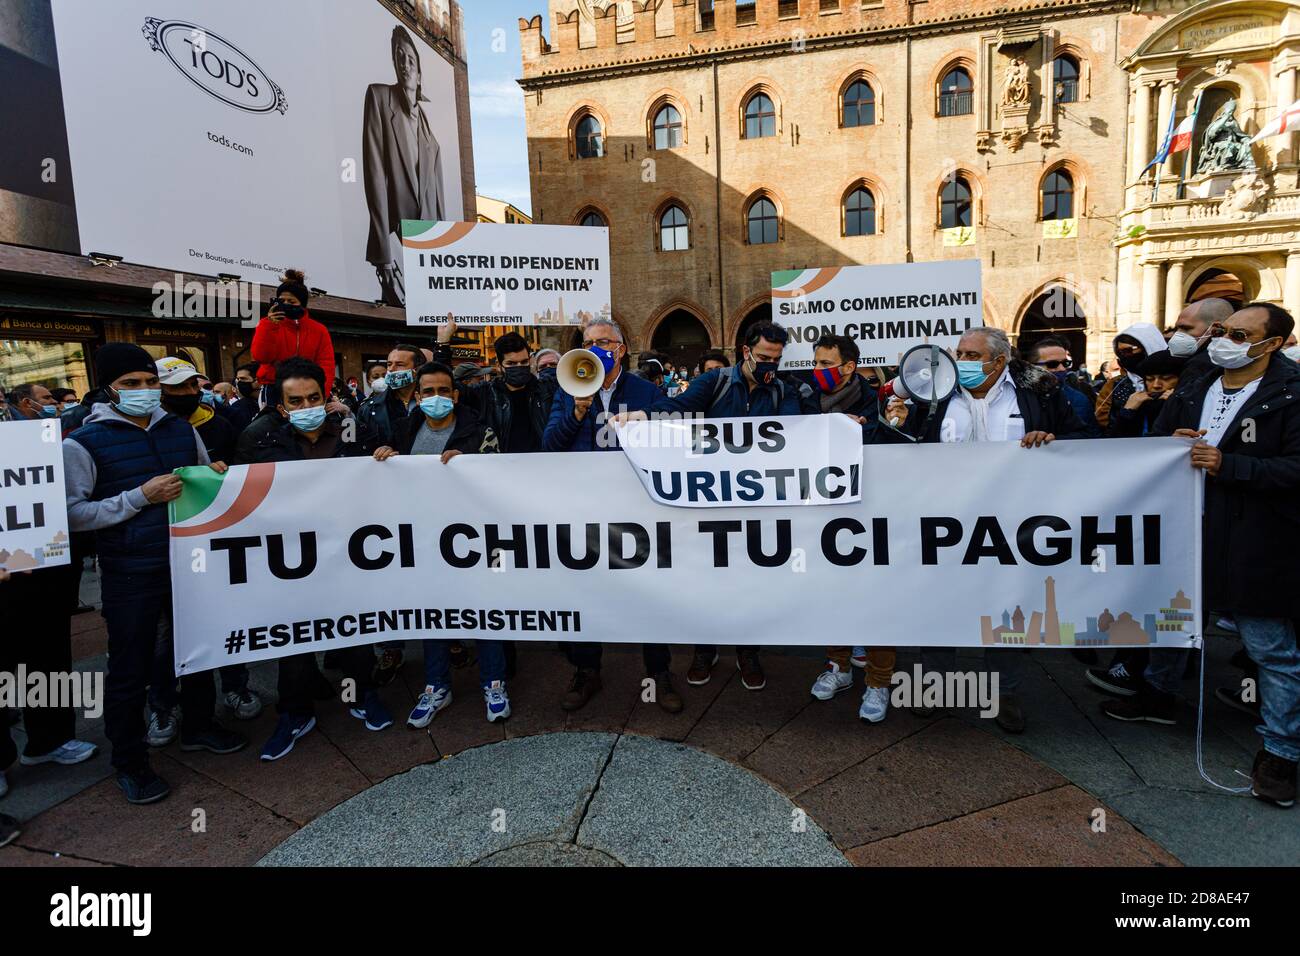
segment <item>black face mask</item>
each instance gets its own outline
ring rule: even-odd
[[[538,374],[539,379],[546,381],[557,381],[557,368],[554,366],[546,366]]]
[[[301,318],[305,311],[304,307],[281,303],[277,307],[278,312],[286,318],[293,320]]]
[[[526,366],[515,366],[504,369],[504,379],[508,386],[515,388],[526,386],[534,381],[535,377],[530,369]]]
[[[164,395],[161,402],[164,409],[179,417],[187,420],[196,412],[201,400],[201,395],[194,395],[172,396]]]
[[[1123,370],[1127,372],[1133,372],[1145,359],[1147,355],[1143,352],[1137,353],[1128,353],[1121,355],[1117,355],[1117,359],[1118,363]]]
[[[246,399],[251,399],[255,392],[255,383],[251,382],[238,381],[236,384],[237,389],[241,396]]]

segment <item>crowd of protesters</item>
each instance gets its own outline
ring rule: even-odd
[[[718,418],[844,413],[861,426],[863,444],[1013,441],[1030,450],[1058,441],[1175,436],[1189,439],[1189,465],[1206,473],[1203,610],[1243,645],[1236,659],[1252,682],[1216,691],[1221,700],[1256,717],[1263,742],[1251,775],[1254,795],[1280,806],[1293,804],[1300,751],[1300,570],[1290,544],[1300,537],[1300,359],[1291,315],[1276,305],[1207,299],[1187,306],[1169,331],[1141,322],[1120,332],[1099,377],[1074,366],[1068,342],[1048,335],[1018,354],[1003,331],[983,327],[966,332],[954,351],[961,386],[935,409],[879,396],[888,370],[862,367],[856,341],[832,334],[817,341],[810,371],[780,371],[788,333],[772,322],[750,328],[734,364],[723,352],[708,352],[689,370],[656,353],[641,353],[635,366],[618,322],[601,318],[587,323],[581,340],[607,370],[602,388],[580,399],[558,388],[556,350],[535,351],[515,332],[496,338],[491,366],[451,363],[452,322],[441,327],[435,350],[395,342],[386,362],[365,370],[365,384],[335,382],[330,332],[309,314],[310,293],[301,274],[289,271],[254,336],[251,363],[237,369],[231,382],[212,382],[182,358],[155,360],[133,343],[106,344],[93,354],[96,388],[80,398],[69,389],[22,382],[0,398],[0,420],[59,419],[62,429],[73,564],[35,574],[0,574],[0,610],[9,626],[0,667],[65,671],[71,668],[70,630],[85,558],[96,557],[108,644],[104,720],[117,782],[131,804],[167,797],[169,785],[150,768],[149,749],[171,745],[229,755],[246,747],[249,740],[217,719],[250,720],[264,708],[243,665],[175,679],[166,504],[182,494],[175,468],[356,457],[437,456],[444,465],[464,454],[596,453],[620,448],[608,422],[677,412]],[[373,732],[395,723],[376,690],[396,677],[407,649],[402,641],[277,659],[277,725],[261,748],[261,760],[278,761],[314,726],[316,705],[342,698],[328,671],[340,674],[355,691],[347,710]],[[1175,724],[1179,685],[1189,669],[1189,650],[1125,648],[1103,663],[1094,649],[1079,648],[1090,681],[1109,695],[1100,710],[1114,720]],[[516,649],[510,640],[452,641],[421,641],[425,687],[405,723],[424,729],[451,703],[451,669],[476,663],[488,722],[509,719]],[[810,689],[824,701],[854,687],[854,669],[864,670],[860,717],[871,724],[887,719],[895,648],[873,646],[861,628],[843,627]],[[24,713],[27,747],[18,755],[8,730],[0,730],[0,798],[8,789],[3,770],[13,762],[75,764],[94,756],[95,745],[76,739],[71,709],[45,708]],[[1023,732],[1028,721],[1018,690],[1030,651],[1006,647],[985,652],[1001,688],[995,720],[1009,733]],[[602,644],[573,642],[563,647],[574,674],[558,706],[579,711],[601,690]],[[667,642],[647,624],[642,656],[658,705],[672,714],[683,710]],[[767,683],[758,646],[741,642],[733,649],[740,685],[759,692]],[[696,643],[684,680],[707,685],[721,657],[718,645]],[[925,669],[955,670],[953,648],[923,648]]]

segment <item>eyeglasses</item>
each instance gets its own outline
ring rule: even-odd
[[[590,350],[594,346],[606,351],[611,351],[615,346],[623,344],[619,341],[611,338],[604,338],[597,340],[590,340],[582,342],[582,348]]]
[[[1217,338],[1225,336],[1234,342],[1240,344],[1251,342],[1250,335],[1251,333],[1246,330],[1238,328],[1232,329],[1228,329],[1220,324],[1216,323],[1209,328],[1209,336],[1213,338]],[[1259,341],[1268,341],[1267,338]]]
[[[1053,370],[1060,369],[1069,370],[1073,368],[1073,363],[1071,359],[1055,360],[1038,361],[1037,365],[1042,368],[1049,370]]]

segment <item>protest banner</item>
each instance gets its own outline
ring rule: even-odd
[[[444,466],[436,456],[239,466],[220,476],[206,468],[181,469],[185,492],[171,507],[171,560],[177,673],[386,640],[491,637],[519,640],[639,642],[652,638],[665,611],[700,628],[680,635],[685,642],[724,630],[749,644],[826,644],[825,628],[789,625],[869,610],[873,628],[855,639],[878,644],[958,646],[1196,646],[1199,625],[1201,476],[1189,466],[1185,440],[1148,438],[1056,443],[1036,450],[1009,443],[864,447],[862,500],[854,504],[695,511],[652,502],[621,454],[462,455]]]
[[[905,351],[917,345],[936,344],[946,348],[955,347],[964,331],[984,325],[982,306],[981,263],[977,258],[950,261],[843,267],[775,272],[772,278],[773,318],[790,332],[781,367],[788,369],[811,368],[815,341],[823,334],[840,334],[856,340],[861,351],[860,366],[894,366]]]
[[[688,415],[662,417],[615,426],[619,443],[651,498],[663,504],[690,507],[739,507],[850,503],[861,500],[862,426],[846,415],[821,415],[796,418],[735,418],[703,419]]]
[[[435,325],[444,322],[450,313],[459,325],[580,325],[597,316],[608,318],[611,314],[608,228],[598,227],[419,221],[407,220],[402,223],[407,325]]]
[[[60,423],[55,420],[10,422],[0,427],[0,568],[14,572],[69,564],[70,558]]]

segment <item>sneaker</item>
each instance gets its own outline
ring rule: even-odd
[[[740,672],[742,685],[747,691],[758,691],[764,689],[766,685],[766,679],[759,660],[758,650],[746,650],[738,653],[737,660],[737,668]]]
[[[593,669],[579,668],[575,672],[568,689],[561,701],[561,708],[568,712],[580,710],[602,687],[599,671]]]
[[[0,848],[12,843],[21,833],[18,821],[14,818],[4,814],[0,814]]]
[[[818,700],[829,700],[838,694],[851,688],[853,683],[852,669],[843,672],[835,662],[828,662],[826,669],[819,674],[811,688],[811,695]]]
[[[241,690],[228,692],[224,695],[223,702],[238,720],[251,720],[259,716],[263,709],[263,703],[259,696],[247,688]]]
[[[883,721],[887,714],[890,701],[890,693],[887,687],[869,687],[865,689],[859,711],[859,716],[864,722],[875,723]]]
[[[1102,702],[1100,706],[1103,713],[1113,719],[1129,722],[1139,722],[1143,721],[1166,725],[1174,725],[1177,719],[1178,701],[1174,695],[1162,693],[1143,681],[1134,695],[1120,699]]]
[[[116,782],[123,791],[127,802],[136,805],[150,804],[160,801],[170,794],[170,786],[147,765],[142,768],[132,771],[119,771],[116,776]]]
[[[1294,804],[1296,795],[1297,763],[1261,749],[1256,757],[1252,771],[1251,794],[1259,799],[1283,808],[1289,808]]]
[[[504,681],[493,681],[487,687],[483,688],[483,694],[486,705],[486,714],[488,722],[494,722],[499,719],[508,719],[511,714],[510,703]]]
[[[404,657],[402,649],[398,648],[382,648],[381,652],[373,673],[373,678],[375,685],[381,687],[390,684],[396,677],[398,672],[403,665]]]
[[[9,786],[6,775],[4,771],[0,771],[0,798],[5,797],[9,791]]]
[[[1218,700],[1226,705],[1249,715],[1257,720],[1261,719],[1260,703],[1257,698],[1254,702],[1244,700],[1245,688],[1241,687],[1221,687],[1215,689],[1215,696]]]
[[[287,755],[294,747],[297,741],[317,726],[315,716],[297,716],[289,714],[280,714],[275,730],[262,749],[260,759],[264,761],[275,761]]]
[[[422,729],[427,727],[437,713],[452,702],[452,695],[450,685],[426,685],[415,706],[408,717],[407,726],[412,729]]]
[[[671,674],[666,671],[654,675],[650,675],[655,684],[656,701],[665,712],[672,714],[680,713],[684,708],[684,703],[681,697],[673,687]]]
[[[1089,669],[1086,676],[1089,681],[1099,688],[1107,692],[1118,696],[1131,697],[1138,693],[1143,683],[1141,676],[1129,674],[1124,663],[1120,662],[1115,664],[1108,669],[1099,667]]]
[[[707,684],[711,678],[711,671],[719,658],[716,649],[711,652],[696,651],[693,658],[692,663],[687,673],[687,684],[694,686],[701,686]]]
[[[167,711],[156,709],[151,709],[147,733],[147,741],[150,747],[165,747],[174,741],[179,731],[177,710]]]
[[[95,744],[84,741],[74,739],[66,742],[62,745],[49,753],[38,756],[30,756],[23,754],[20,758],[21,765],[30,766],[53,762],[62,765],[75,765],[90,759],[99,751]]]
[[[998,710],[994,718],[995,722],[1006,732],[1012,734],[1022,734],[1027,726],[1022,706],[1017,695],[1011,694],[999,695],[998,704]]]
[[[366,693],[362,707],[353,706],[349,712],[355,718],[363,720],[367,729],[374,732],[381,731],[392,725],[393,719],[375,691],[371,691]]]
[[[1227,632],[1234,634],[1239,634],[1240,632],[1235,620],[1229,617],[1220,617],[1215,621],[1215,626]]]
[[[188,739],[182,733],[180,750],[188,752],[205,751],[221,755],[232,754],[245,748],[249,740],[243,735],[226,729],[214,722],[208,729]]]
[[[867,666],[867,647],[855,646],[851,649],[850,662],[850,666],[865,670]]]

